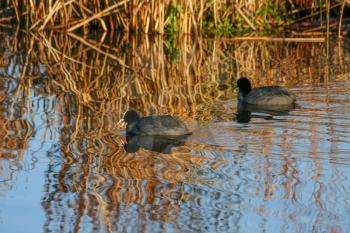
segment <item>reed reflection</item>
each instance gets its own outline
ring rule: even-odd
[[[17,172],[21,171],[25,169],[30,170],[34,169],[37,160],[34,155],[25,156],[30,148],[30,144],[36,132],[36,123],[30,115],[31,112],[37,112],[36,105],[32,103],[32,98],[38,96],[42,89],[39,85],[34,88],[33,83],[38,79],[44,79],[46,74],[45,70],[37,69],[37,60],[31,60],[34,43],[34,38],[27,41],[23,38],[5,35],[0,32],[0,46],[1,48],[0,59],[0,136],[1,140],[0,145],[0,191],[6,192],[15,187]],[[30,51],[25,54],[24,51]]]
[[[312,166],[298,165],[295,158],[287,155],[300,154],[300,143],[311,142],[309,153],[316,155],[325,148],[315,142],[320,139],[320,135],[327,137],[331,134],[332,150],[335,154],[342,152],[336,147],[348,139],[336,128],[342,126],[329,119],[322,125],[312,123],[319,118],[314,115],[294,119],[290,140],[287,126],[281,126],[282,134],[269,128],[256,128],[244,132],[244,137],[231,129],[217,127],[207,134],[200,135],[205,139],[195,141],[179,139],[174,141],[162,138],[126,138],[120,135],[123,130],[117,123],[127,109],[136,109],[144,115],[157,114],[179,115],[185,122],[196,121],[203,125],[212,123],[217,115],[231,125],[233,107],[220,103],[234,103],[235,95],[232,88],[224,89],[220,87],[243,75],[251,76],[255,86],[276,84],[286,86],[293,86],[299,84],[327,83],[338,74],[349,72],[349,52],[335,47],[329,58],[332,62],[332,69],[324,69],[328,64],[325,57],[326,44],[283,44],[263,42],[229,42],[187,37],[171,46],[177,47],[175,59],[159,37],[145,37],[143,41],[136,38],[107,38],[103,41],[72,35],[51,34],[33,35],[30,41],[25,41],[25,37],[13,44],[8,39],[0,41],[10,54],[1,70],[1,79],[7,86],[1,96],[1,121],[8,123],[2,132],[7,146],[2,147],[1,161],[21,161],[23,154],[19,152],[28,150],[32,136],[42,132],[43,141],[52,137],[53,145],[47,153],[49,162],[46,173],[42,204],[47,218],[43,229],[48,232],[93,231],[108,232],[142,230],[154,227],[160,231],[167,227],[177,230],[200,231],[234,229],[239,225],[247,226],[247,216],[254,215],[256,222],[263,223],[267,218],[274,219],[266,202],[277,200],[278,204],[277,214],[290,214],[279,221],[282,230],[300,222],[297,213],[301,212],[310,219],[306,210],[300,207],[307,204],[312,213],[324,213],[314,206],[313,197],[317,197],[318,207],[328,201],[322,195],[329,195],[328,189],[321,188],[330,181],[322,180],[323,174],[330,166],[316,158],[306,158]],[[249,154],[284,154],[278,161],[268,156],[253,157]],[[237,112],[254,117],[256,109],[246,108]],[[313,190],[311,195],[305,196],[300,192],[306,186]],[[39,125],[30,118],[37,113],[41,112]],[[135,154],[128,154],[123,147],[126,142]],[[339,114],[345,114],[341,104],[334,109]],[[310,94],[308,101],[322,102]],[[14,166],[8,165],[6,169],[11,173],[15,171]],[[29,108],[36,102],[37,112]],[[209,133],[214,134],[211,145]],[[6,137],[15,140],[8,144]],[[298,220],[291,222],[290,215]],[[7,184],[15,184],[15,179]],[[318,113],[316,108],[309,110]],[[245,138],[249,136],[252,143]]]

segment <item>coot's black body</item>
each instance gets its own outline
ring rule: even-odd
[[[275,116],[279,116],[288,115],[290,111],[296,107],[296,96],[285,88],[278,86],[266,86],[262,87],[252,88],[250,82],[247,78],[243,77],[237,81],[237,86],[239,89],[237,107],[238,112],[236,116],[236,120],[241,123],[247,123],[253,118],[262,118],[268,120],[273,120]],[[259,115],[262,113],[268,115]]]
[[[296,96],[283,87],[277,86],[266,86],[262,87],[252,88],[250,82],[247,78],[243,77],[237,81],[237,87],[239,88],[238,99],[239,104],[247,104],[259,106],[263,107],[264,106],[286,106],[294,104],[296,100]]]
[[[168,115],[154,116],[140,117],[136,111],[130,110],[124,114],[124,120],[127,124],[126,131],[127,135],[149,135],[170,136],[189,135],[191,133],[183,122],[173,117]]]

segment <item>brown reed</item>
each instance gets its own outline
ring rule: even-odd
[[[53,30],[61,30],[71,32],[80,29],[86,33],[92,28],[104,31],[112,31],[119,29],[148,33],[156,33],[163,34],[167,33],[190,34],[206,33],[213,34],[256,34],[256,32],[266,32],[272,28],[285,27],[291,24],[290,20],[296,22],[317,16],[326,10],[329,14],[330,9],[341,5],[339,24],[340,29],[343,16],[343,11],[347,0],[335,1],[332,5],[330,0],[321,1],[317,0],[292,0],[288,1],[276,0],[236,1],[216,0],[212,1],[178,0],[157,1],[153,0],[122,0],[118,1],[100,0],[85,1],[81,0],[49,0],[39,1],[29,0],[25,1],[13,0],[7,0],[3,5],[2,12],[14,12],[14,15],[8,15],[0,18],[0,22],[9,22],[15,19],[18,24],[27,25],[32,31]],[[311,9],[311,14],[304,17],[298,17],[299,12]]]

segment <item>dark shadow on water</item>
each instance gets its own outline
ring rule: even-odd
[[[267,120],[275,120],[274,116],[287,116],[293,109],[298,108],[296,104],[289,105],[271,106],[259,106],[248,104],[237,104],[237,113],[235,118],[238,123],[248,123],[250,122],[252,118],[257,118]],[[266,115],[259,115],[261,114],[268,114]]]
[[[150,151],[153,151],[166,154],[170,154],[172,149],[172,148],[182,146],[184,145],[188,135],[178,136],[161,136],[145,135],[143,136],[139,135],[135,135],[133,136],[127,136],[126,139],[127,143],[124,146],[125,151],[129,153],[133,153],[137,152],[140,148],[143,148]]]

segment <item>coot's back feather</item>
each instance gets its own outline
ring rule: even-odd
[[[172,135],[174,136],[179,135],[186,135],[191,134],[186,125],[181,121],[169,115],[154,116],[140,117],[138,115],[135,111],[131,110],[124,115],[124,120],[128,123],[127,128],[127,134],[132,135]]]
[[[186,126],[180,121],[171,116],[167,115],[163,115],[161,116],[149,116],[141,118],[132,130],[132,133],[142,135],[175,135],[188,134],[190,133]]]
[[[239,97],[242,101],[249,104],[260,105],[288,105],[294,103],[296,100],[296,96],[288,91],[288,90],[282,87],[278,86],[267,86],[263,87],[258,87],[251,90],[247,95]]]

